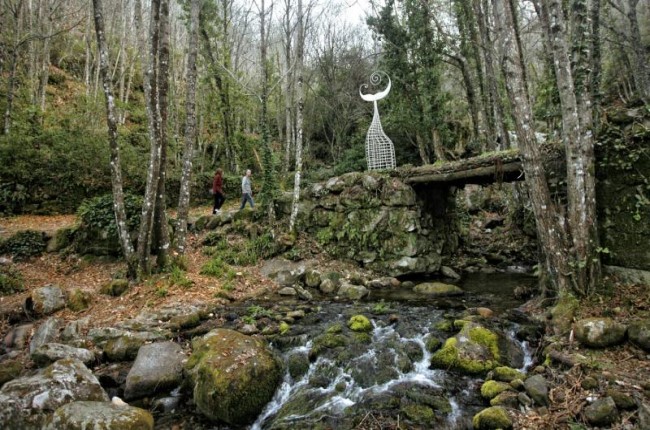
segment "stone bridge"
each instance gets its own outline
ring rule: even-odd
[[[428,274],[437,272],[440,268],[442,256],[457,249],[459,241],[458,219],[456,215],[455,190],[465,184],[484,184],[524,180],[519,152],[511,150],[453,162],[415,167],[404,166],[393,171],[377,172],[355,172],[332,178],[325,182],[314,184],[305,190],[300,216],[302,228],[314,236],[329,253],[338,258],[348,258],[372,269],[393,276],[416,273]],[[559,159],[554,151],[549,151],[547,172],[559,172]],[[559,173],[552,176],[559,178],[563,175]]]

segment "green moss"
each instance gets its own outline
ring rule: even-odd
[[[484,398],[489,400],[495,397],[502,392],[506,391],[511,389],[510,385],[504,382],[491,380],[483,383],[481,387],[481,396]]]
[[[466,320],[454,320],[453,325],[454,328],[457,329],[461,329],[470,321]]]
[[[488,408],[481,411],[473,417],[472,423],[475,430],[512,429],[512,422],[505,409],[499,406],[494,406],[489,408]]]
[[[291,328],[289,324],[287,322],[283,321],[279,323],[279,331],[281,335],[283,335],[287,333],[290,329]]]
[[[353,338],[356,343],[366,344],[370,344],[372,341],[372,337],[369,333],[363,332],[357,332],[356,334],[355,332]]]
[[[359,332],[371,332],[373,328],[371,323],[368,318],[362,315],[353,315],[348,322],[348,326],[352,331]]]
[[[434,411],[430,407],[418,404],[410,404],[403,407],[402,409],[406,416],[412,421],[419,424],[429,424],[433,422],[435,418]]]
[[[0,388],[5,383],[14,379],[18,377],[22,371],[23,367],[20,361],[16,360],[8,360],[2,362],[0,366]]]
[[[451,321],[447,320],[444,320],[440,321],[434,325],[434,329],[445,332],[451,332],[453,328],[452,323]]]
[[[436,337],[432,336],[430,336],[427,340],[425,346],[427,350],[428,351],[432,353],[436,351],[441,347],[442,341]]]
[[[82,290],[78,289],[74,289],[68,296],[67,307],[71,310],[75,312],[81,311],[86,309],[89,307],[91,300],[90,294]]]
[[[433,367],[437,368],[457,370],[463,373],[475,375],[478,374],[484,374],[498,365],[498,361],[494,359],[485,360],[481,360],[462,357],[457,346],[458,340],[454,337],[448,339],[440,350],[435,352],[431,358],[431,363]],[[491,338],[481,331],[477,331],[474,335],[484,341]],[[493,335],[495,338],[497,337],[486,329],[482,329]],[[478,343],[474,338],[473,340]]]
[[[124,279],[116,279],[102,286],[100,290],[100,293],[116,297],[121,295],[126,292],[129,286],[128,280]]]
[[[201,315],[199,311],[188,314],[182,315],[178,315],[171,318],[168,324],[170,329],[174,331],[191,328],[195,327],[199,325],[201,321]]]
[[[342,324],[340,323],[336,323],[334,324],[328,328],[326,332],[332,334],[337,334],[342,332],[343,328]]]
[[[525,379],[525,375],[521,372],[515,369],[505,366],[496,367],[493,371],[493,379],[504,382],[510,382],[516,379],[521,379],[521,380]]]
[[[551,311],[553,327],[556,333],[560,334],[569,333],[575,314],[579,306],[579,302],[577,298],[572,295],[567,293],[560,296],[556,305]]]
[[[485,328],[481,327],[474,327],[469,330],[469,338],[473,341],[489,349],[491,353],[494,360],[497,361],[499,360],[500,354],[498,346],[498,338],[496,334]]]

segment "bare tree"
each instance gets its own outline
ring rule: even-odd
[[[290,218],[289,230],[294,232],[298,213],[298,206],[300,194],[300,188],[302,169],[303,129],[304,93],[303,81],[305,33],[303,7],[302,0],[298,0],[297,22],[296,67],[296,92],[297,98],[296,121],[295,164],[294,187],[291,213]]]
[[[179,255],[183,255],[185,251],[187,228],[187,220],[189,209],[194,142],[196,138],[196,107],[197,55],[197,46],[200,4],[200,0],[191,0],[190,11],[189,36],[188,45],[186,106],[185,141],[183,155],[183,163],[180,187],[177,222],[177,229],[175,237],[176,249]]]
[[[135,277],[137,264],[133,246],[127,226],[127,219],[124,201],[123,184],[121,173],[121,163],[117,132],[117,123],[112,85],[109,74],[109,63],[108,52],[105,39],[104,22],[102,0],[93,0],[94,17],[97,40],[98,55],[100,60],[100,69],[106,101],[108,132],[111,157],[111,175],[115,214],[118,234],[123,253],[126,258],[129,278]]]

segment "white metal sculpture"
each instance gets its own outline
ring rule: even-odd
[[[373,119],[367,134],[366,141],[366,155],[368,166],[368,170],[389,169],[394,169],[396,165],[395,159],[394,146],[390,139],[384,132],[381,124],[377,105],[377,101],[387,96],[391,88],[391,79],[386,75],[388,82],[386,89],[375,94],[363,94],[362,90],[368,88],[368,84],[363,84],[360,88],[359,92],[362,99],[366,101],[372,101],[374,104],[374,110]],[[376,72],[371,75],[370,83],[375,86],[382,82],[380,72]]]

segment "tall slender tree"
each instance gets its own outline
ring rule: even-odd
[[[127,226],[127,219],[124,200],[123,185],[121,170],[121,161],[117,130],[117,122],[115,105],[112,84],[109,74],[109,61],[107,45],[105,40],[104,19],[102,0],[93,0],[93,5],[98,54],[100,61],[100,67],[106,103],[108,131],[110,150],[111,177],[117,230],[123,253],[127,262],[127,269],[129,278],[134,278],[136,274],[137,263],[133,246]]]
[[[194,144],[196,137],[196,98],[198,29],[201,0],[190,0],[190,15],[188,43],[186,107],[183,159],[178,208],[177,223],[175,238],[176,250],[180,256],[185,252],[187,228],[187,221],[189,210],[192,170],[192,162],[194,150]]]

